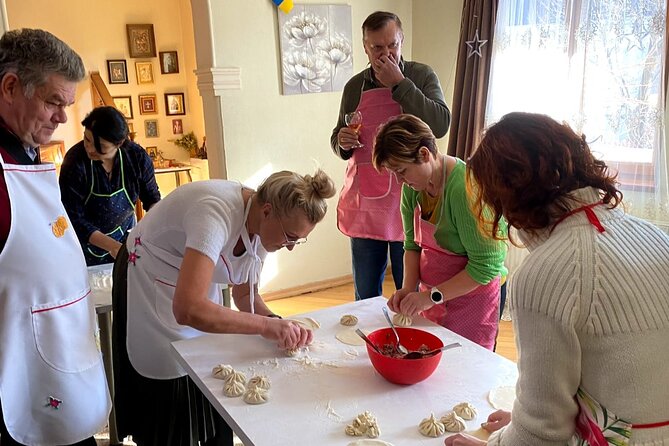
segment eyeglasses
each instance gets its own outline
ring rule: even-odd
[[[293,240],[289,239],[286,233],[281,220],[277,214],[277,218],[280,224],[285,240],[285,242],[280,246],[285,247],[287,247],[294,246],[306,243],[307,242],[307,238],[298,238]]]

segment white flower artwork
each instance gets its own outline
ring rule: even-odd
[[[279,23],[284,95],[341,91],[346,83],[353,75],[351,9],[350,5],[318,5],[296,4],[289,14],[279,14]]]

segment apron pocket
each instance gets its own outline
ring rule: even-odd
[[[361,163],[357,165],[356,179],[361,197],[375,199],[383,198],[389,195],[392,189],[393,179],[392,175],[385,170],[380,173],[376,171],[371,163]]]
[[[176,321],[173,311],[173,298],[176,286],[163,279],[155,279],[154,282],[155,307],[157,316],[164,326],[174,330],[180,330],[185,327]]]
[[[31,307],[33,332],[37,350],[44,361],[53,368],[62,372],[71,373],[77,373],[88,369],[99,363],[101,359],[100,353],[96,346],[95,334],[97,329],[94,314],[90,309],[87,297],[91,294],[88,293],[82,297],[34,306]]]

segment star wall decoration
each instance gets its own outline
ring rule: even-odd
[[[475,54],[479,57],[483,57],[481,52],[482,48],[488,41],[487,39],[479,39],[479,33],[478,29],[477,29],[473,40],[467,41],[464,43],[469,47],[468,58]]]

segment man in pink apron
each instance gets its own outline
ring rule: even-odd
[[[4,446],[29,445],[50,446],[71,444],[95,446],[93,435],[104,426],[111,407],[101,356],[95,341],[95,317],[83,253],[61,202],[54,164],[39,164],[38,145],[47,143],[58,125],[67,121],[65,108],[74,102],[76,85],[85,75],[83,63],[77,54],[63,42],[45,31],[24,29],[7,32],[0,40],[0,405],[0,443]]]
[[[437,137],[445,136],[450,122],[450,114],[437,76],[429,66],[415,62],[404,61],[401,56],[403,37],[401,20],[394,13],[378,11],[368,16],[362,26],[364,48],[371,66],[356,75],[344,87],[337,125],[332,132],[331,145],[335,154],[348,162],[344,184],[340,194],[337,211],[338,226],[340,231],[351,238],[352,261],[356,300],[364,299],[381,295],[389,250],[394,281],[397,289],[401,288],[403,273],[403,232],[399,206],[402,185],[388,172],[376,172],[371,163],[372,149],[377,127],[388,119],[401,113],[410,113],[420,117],[429,125]],[[357,131],[346,126],[345,115],[356,110],[362,113],[362,125]]]

